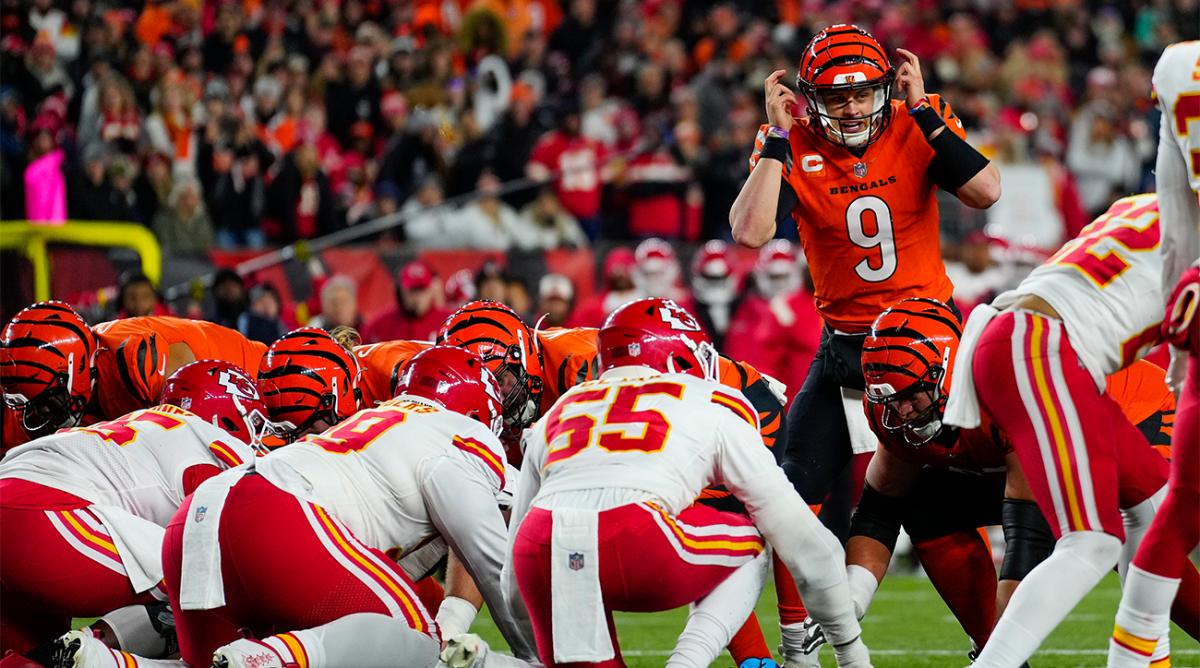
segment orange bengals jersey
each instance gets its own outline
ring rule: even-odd
[[[980,427],[967,430],[945,430],[942,436],[924,445],[915,447],[906,443],[902,438],[882,428],[882,405],[865,403],[866,411],[873,430],[889,453],[913,464],[979,470],[992,469],[1005,466],[1005,456],[1012,446],[1005,434],[984,413]],[[1166,459],[1170,459],[1170,439],[1173,431],[1175,400],[1165,381],[1165,370],[1145,360],[1139,360],[1132,365],[1109,376],[1107,380],[1107,393],[1121,408],[1127,419],[1144,434],[1151,445]]]
[[[865,332],[883,309],[907,297],[928,297],[947,302],[954,290],[941,259],[936,186],[928,172],[934,153],[901,101],[892,101],[891,122],[860,158],[845,148],[820,137],[809,128],[809,119],[799,119],[790,132],[791,151],[783,173],[784,184],[794,192],[797,202],[791,212],[778,211],[779,221],[790,212],[796,223],[815,287],[817,309],[829,327],[846,332]],[[947,103],[936,95],[928,95],[931,105],[939,110],[949,130],[965,138],[965,131]],[[750,162],[751,170],[758,163],[768,126],[761,126]]]
[[[353,352],[360,365],[362,373],[360,384],[362,390],[364,407],[371,407],[393,398],[392,390],[404,364],[418,353],[432,346],[433,342],[423,341],[396,340],[378,343],[355,346]]]
[[[148,316],[105,322],[93,327],[99,344],[96,360],[98,375],[95,394],[100,419],[114,419],[138,409],[154,406],[171,369],[167,368],[169,346],[178,343],[186,343],[197,360],[213,359],[227,361],[254,375],[266,350],[265,344],[248,340],[236,331],[213,323],[167,316]]]

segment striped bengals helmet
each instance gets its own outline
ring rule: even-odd
[[[318,328],[305,327],[290,332],[271,344],[261,361],[258,373],[258,388],[269,410],[269,416],[279,434],[290,440],[299,438],[313,430],[315,424],[322,419],[332,427],[359,410],[362,399],[359,364],[353,355],[327,332]]]
[[[469,302],[445,320],[437,336],[437,344],[460,347],[478,355],[492,372],[500,386],[503,406],[506,438],[516,436],[538,418],[543,384],[543,365],[540,347],[536,335],[513,309],[502,303],[486,300]]]
[[[877,140],[891,119],[891,93],[896,74],[882,46],[866,31],[854,25],[838,24],[829,27],[816,34],[805,48],[800,61],[797,86],[806,99],[813,131],[831,142],[853,148],[862,148]],[[871,91],[870,112],[859,116],[832,116],[827,109],[827,95],[852,95],[859,91]],[[846,125],[861,126],[847,131]]]
[[[942,302],[925,298],[909,298],[899,302],[877,316],[864,343],[861,358],[868,403],[882,405],[882,426],[890,432],[899,432],[911,446],[923,445],[939,435],[942,428],[942,418],[949,392],[953,365],[961,334],[961,323],[958,315]]]
[[[59,429],[77,425],[91,397],[97,373],[95,363],[97,344],[94,334],[80,315],[64,302],[48,301],[35,304],[20,311],[7,325],[0,336],[0,384],[3,388],[5,406],[21,412],[22,427],[33,437],[47,435]]]

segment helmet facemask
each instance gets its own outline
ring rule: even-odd
[[[503,354],[481,355],[486,367],[491,371],[499,391],[499,403],[502,408],[503,436],[507,438],[518,438],[521,432],[537,419],[542,386],[541,378],[531,377],[526,369],[522,356],[520,343],[502,348]]]
[[[879,137],[890,121],[891,111],[890,101],[895,71],[888,71],[882,78],[859,82],[817,87],[800,80],[799,86],[807,101],[810,116],[816,121],[811,126],[816,132],[831,142],[853,149],[865,148]],[[867,113],[852,115],[844,113],[845,107],[853,100],[866,103]]]
[[[706,341],[695,342],[685,334],[681,334],[679,337],[690,351],[696,363],[694,367],[700,370],[702,378],[715,382],[719,376],[718,371],[719,355],[714,346]],[[690,373],[693,366],[687,358],[671,355],[666,359],[667,373]]]
[[[943,427],[942,420],[948,396],[943,390],[944,370],[941,366],[932,366],[924,376],[906,388],[897,392],[888,384],[868,384],[866,395],[868,402],[883,405],[881,424],[887,431],[900,434],[908,444],[917,447],[927,444],[941,434]]]
[[[34,438],[50,434],[58,430],[77,426],[82,418],[88,398],[70,392],[74,384],[75,362],[74,353],[68,355],[67,372],[57,372],[44,389],[31,399],[22,394],[4,392],[3,399],[6,407],[22,412],[22,427]]]

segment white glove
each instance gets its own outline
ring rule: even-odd
[[[458,597],[446,596],[440,606],[435,619],[443,638],[452,638],[468,632],[478,612],[477,608],[470,602]]]

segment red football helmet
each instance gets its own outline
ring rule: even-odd
[[[949,307],[939,301],[926,298],[910,298],[898,302],[877,317],[863,345],[861,361],[866,385],[867,402],[883,405],[881,425],[890,432],[899,432],[909,444],[917,446],[927,443],[941,433],[943,416],[949,392],[954,361],[961,334],[961,320]]]
[[[663,297],[669,296],[674,290],[680,274],[679,262],[674,249],[669,243],[659,238],[648,238],[638,244],[635,250],[635,265],[632,276],[635,286],[644,294]]]
[[[839,24],[828,27],[815,35],[805,48],[800,62],[797,85],[807,102],[811,130],[831,142],[852,148],[862,148],[877,140],[891,119],[891,90],[896,75],[883,48],[869,33],[854,25]],[[854,99],[866,105],[867,113],[851,115],[829,113],[829,104],[844,104]]]
[[[466,304],[444,321],[437,338],[437,344],[459,347],[478,355],[495,377],[501,390],[505,424],[510,436],[517,435],[538,418],[543,384],[542,356],[536,335],[512,308],[499,302],[478,300]]]
[[[418,353],[405,366],[396,388],[397,396],[407,396],[433,401],[450,411],[462,414],[486,425],[498,437],[503,429],[502,403],[499,386],[494,377],[480,357],[462,348],[439,345]]]
[[[694,255],[691,267],[691,281],[693,293],[697,301],[707,304],[731,302],[736,296],[738,280],[734,272],[734,260],[732,251],[723,240],[710,240]]]
[[[769,299],[796,291],[801,287],[803,278],[802,269],[802,262],[799,251],[793,243],[784,239],[773,239],[760,250],[754,269],[755,281],[759,292],[765,297]]]
[[[310,432],[318,421],[323,419],[329,425],[335,425],[361,409],[362,394],[359,386],[361,373],[358,363],[354,356],[328,333],[318,328],[304,327],[286,334],[271,345],[260,363],[257,384],[269,411],[269,416],[279,434],[291,441]]]
[[[188,364],[175,371],[166,381],[159,399],[160,403],[173,405],[188,411],[224,430],[264,455],[267,450],[261,439],[270,431],[267,408],[252,377],[239,367],[228,362],[216,360],[200,360]]]
[[[606,320],[598,335],[600,373],[619,366],[644,366],[666,373],[685,373],[710,380],[716,380],[718,376],[718,355],[709,338],[693,315],[672,300],[657,298],[646,298],[630,302],[616,309]]]
[[[24,308],[9,322],[0,335],[0,384],[3,388],[5,406],[21,411],[22,426],[33,437],[43,436],[78,424],[91,397],[96,376],[95,359],[97,344],[94,334],[80,315],[64,302],[46,301]]]

